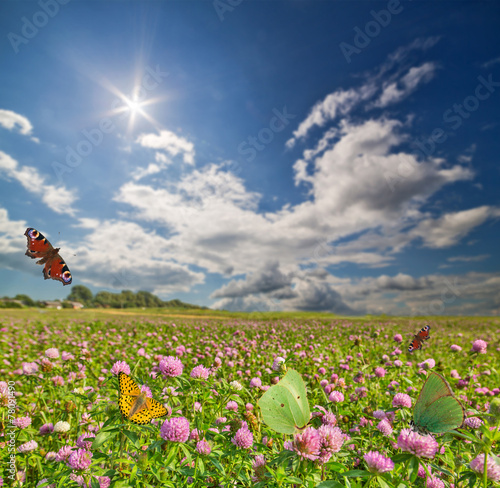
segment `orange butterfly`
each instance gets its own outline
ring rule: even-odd
[[[43,271],[44,279],[52,279],[60,281],[65,285],[70,285],[72,281],[72,276],[65,262],[59,254],[59,248],[54,248],[48,240],[40,232],[33,228],[27,228],[24,235],[27,237],[27,248],[26,255],[33,259],[42,258],[35,264],[45,265]]]
[[[136,382],[129,376],[122,372],[119,372],[119,387],[120,391],[119,406],[121,413],[132,422],[141,425],[149,424],[152,419],[159,418],[168,415],[168,410],[160,403],[152,398],[147,397],[146,393],[142,392]]]
[[[419,350],[422,349],[422,345],[424,341],[429,339],[429,330],[431,329],[430,325],[426,325],[415,335],[410,344],[408,348],[408,350],[410,353],[417,349]]]

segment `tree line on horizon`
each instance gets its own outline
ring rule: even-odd
[[[123,290],[119,293],[114,293],[106,291],[99,291],[94,295],[90,289],[82,285],[75,285],[65,300],[55,300],[61,302],[62,308],[74,308],[73,302],[81,303],[86,308],[167,308],[198,309],[207,308],[186,303],[176,299],[168,301],[164,301],[152,293],[145,291],[139,291],[135,293],[129,290]],[[3,297],[0,303],[0,308],[15,308],[32,307],[45,308],[50,301],[46,300],[34,300],[26,294],[18,294],[13,298]]]

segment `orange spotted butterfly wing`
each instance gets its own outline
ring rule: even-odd
[[[60,248],[54,248],[44,236],[34,228],[27,228],[24,235],[27,237],[27,248],[26,255],[33,259],[41,259],[35,264],[45,265],[43,271],[44,279],[52,279],[60,281],[65,285],[71,284],[72,280],[72,276],[65,262],[58,253]]]
[[[141,425],[149,424],[152,419],[159,418],[168,415],[168,410],[159,402],[146,396],[140,389],[136,382],[129,376],[123,372],[119,372],[119,387],[120,391],[119,406],[122,415],[127,418],[133,423]]]
[[[430,335],[429,334],[429,330],[431,329],[430,325],[426,325],[416,334],[410,343],[408,350],[410,353],[417,349],[419,350],[422,349],[422,345],[424,341],[429,339]]]

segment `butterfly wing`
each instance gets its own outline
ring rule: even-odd
[[[72,280],[72,276],[70,271],[64,260],[63,260],[59,254],[58,254],[46,261],[43,271],[44,279],[52,279],[57,280],[63,283],[63,285],[67,285],[71,284]]]
[[[40,259],[37,264],[45,265],[43,272],[44,279],[53,279],[62,282],[64,286],[71,284],[72,280],[71,274],[65,262],[58,253],[58,249],[54,249],[50,242],[40,232],[33,228],[27,228],[24,235],[27,237],[27,248],[26,255],[33,259]]]
[[[449,385],[443,377],[432,371],[423,386],[414,408],[414,423],[419,430],[435,433],[443,433],[461,426],[464,420],[464,410],[462,404],[455,398]]]
[[[310,411],[304,382],[300,374],[294,370],[290,369],[277,385],[273,386],[263,394],[258,403],[261,410],[264,422],[272,429],[278,432],[286,434],[295,434],[304,428],[310,420]]]
[[[118,402],[120,410],[123,416],[128,418],[130,412],[135,401],[135,398],[131,396],[127,395],[121,395]]]
[[[422,347],[423,341],[428,340],[430,336],[429,331],[431,327],[428,325],[426,325],[416,334],[410,343],[408,350],[411,354],[414,350],[418,350],[422,349]]]
[[[160,418],[165,416],[168,415],[168,410],[161,403],[156,400],[152,398],[148,398],[147,401],[147,407],[150,413],[152,418]]]
[[[124,373],[120,371],[118,375],[119,379],[119,383],[120,395],[123,396],[123,395],[135,397],[139,396],[141,392],[139,387],[135,381],[131,377]]]
[[[422,343],[418,337],[416,336],[415,336],[410,343],[408,350],[410,353],[416,350],[422,349]]]
[[[418,332],[416,336],[422,341],[427,340],[429,339],[430,335],[429,336],[429,331],[431,327],[428,325],[426,325]]]
[[[121,412],[123,416],[128,417],[136,398],[140,393],[139,387],[133,379],[129,376],[122,372],[119,372],[118,376],[119,380],[119,389],[120,393],[119,402],[119,407]]]
[[[128,419],[132,422],[139,425],[144,425],[149,424],[154,417],[151,414],[151,413],[148,408],[144,408]]]
[[[151,398],[146,398],[146,408],[142,408],[130,418],[129,415],[138,398],[141,394],[141,390],[135,381],[129,376],[122,372],[119,372],[119,383],[120,393],[119,404],[120,410],[124,416],[134,423],[141,425],[148,424],[154,418],[158,418],[169,414],[167,410],[162,404]]]
[[[27,248],[26,255],[33,259],[40,258],[44,258],[53,248],[49,241],[39,232],[33,228],[27,228],[24,235],[27,237]]]

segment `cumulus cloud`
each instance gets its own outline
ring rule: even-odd
[[[46,178],[40,174],[37,168],[30,166],[22,166],[13,158],[0,150],[0,172],[4,174],[8,177],[16,180],[30,193],[39,196],[48,207],[55,212],[61,214],[66,214],[74,216],[76,212],[72,205],[77,199],[75,192],[68,189],[62,185],[56,186],[46,183]]]
[[[204,274],[190,270],[188,265],[179,263],[172,257],[168,239],[146,230],[138,224],[123,220],[111,220],[99,221],[97,226],[85,219],[79,224],[84,228],[92,230],[85,238],[84,243],[73,246],[61,242],[68,254],[75,254],[71,259],[71,269],[75,277],[84,282],[100,287],[124,289],[139,289],[165,295],[175,292],[188,291],[194,286],[204,282]]]
[[[40,271],[30,264],[31,260],[24,256],[26,248],[26,238],[23,234],[28,226],[26,221],[22,220],[10,220],[7,209],[0,207],[0,268],[4,268],[17,271],[21,270],[33,274]]]
[[[366,109],[377,107],[383,107],[401,101],[413,92],[421,84],[431,80],[437,67],[435,63],[429,62],[411,68],[403,75],[400,67],[390,77],[387,73],[403,63],[410,53],[417,50],[424,51],[432,47],[439,41],[439,36],[424,38],[418,38],[408,45],[400,48],[390,54],[385,62],[375,70],[363,74],[363,78],[369,80],[353,88],[345,89],[339,88],[315,104],[307,116],[293,133],[293,137],[287,141],[286,146],[291,149],[298,140],[305,138],[314,127],[321,127],[341,116],[346,116],[362,102],[367,102],[381,90],[383,91],[378,100],[366,106]]]
[[[305,137],[312,128],[316,126],[322,127],[329,121],[333,120],[339,115],[345,115],[351,111],[358,103],[371,97],[375,91],[375,87],[371,84],[366,84],[357,90],[353,89],[345,90],[340,89],[326,96],[323,100],[316,103],[306,118],[293,133],[294,137],[287,142],[287,147],[293,147],[296,140]]]
[[[421,317],[437,315],[466,315],[470,314],[495,315],[499,313],[500,307],[500,294],[498,293],[500,281],[500,273],[472,273],[458,275],[450,275],[432,274],[420,277],[418,286],[400,290],[388,289],[385,282],[377,277],[367,277],[359,279],[353,279],[342,283],[343,297],[352,307],[376,314],[383,313]],[[412,278],[403,278],[410,283]]]
[[[32,134],[33,127],[30,121],[25,117],[12,111],[8,110],[0,109],[0,126],[12,131],[12,130],[17,129],[20,134],[28,136]],[[35,142],[39,142],[38,138],[30,137]]]
[[[163,150],[172,156],[182,155],[183,160],[185,164],[193,165],[195,154],[194,144],[186,139],[168,130],[161,130],[159,134],[141,134],[136,141],[140,146]]]
[[[279,263],[276,261],[271,263],[265,268],[253,273],[249,274],[245,280],[233,280],[216,291],[210,296],[213,298],[232,297],[231,298],[244,296],[252,294],[267,293],[281,289],[291,284],[291,275],[283,274],[279,268]]]
[[[500,207],[482,206],[477,208],[456,212],[448,213],[436,219],[431,218],[423,220],[410,233],[412,237],[420,237],[423,241],[425,246],[433,248],[445,248],[456,244],[465,236],[470,233],[473,229],[482,224],[488,219],[500,217]]]
[[[373,105],[377,107],[383,108],[391,104],[399,102],[415,91],[420,84],[429,82],[434,77],[437,67],[435,63],[427,62],[420,66],[410,68],[408,72],[398,81],[387,84],[383,89],[382,93]]]
[[[483,254],[485,255],[467,256],[457,256],[449,257],[448,256],[447,261],[452,262],[477,262],[485,260],[492,256],[488,255],[490,254]]]

